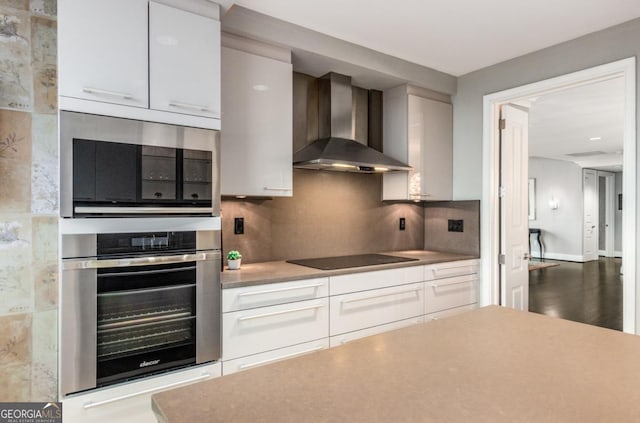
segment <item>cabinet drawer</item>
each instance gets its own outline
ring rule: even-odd
[[[359,273],[330,277],[330,295],[338,295],[347,293],[374,289],[419,282],[423,281],[423,266],[413,266],[411,267],[401,268]]]
[[[470,304],[477,302],[477,287],[479,279],[477,275],[462,276],[425,282],[425,314],[431,313],[452,308]]]
[[[424,305],[424,288],[423,283],[418,283],[399,286],[330,297],[330,332],[331,336],[393,322],[423,315]]]
[[[279,283],[259,285],[239,288],[225,289],[222,292],[222,306],[223,312],[242,310],[306,300],[324,297],[328,296],[328,278],[315,278],[310,279]]]
[[[64,423],[83,423],[87,422],[98,423],[127,422],[132,421],[138,423],[156,423],[157,419],[151,407],[151,395],[154,393],[200,381],[221,376],[221,365],[219,362],[211,365],[200,366],[124,384],[114,387],[95,390],[91,392],[67,397],[63,399]]]
[[[425,317],[425,321],[430,321],[439,320],[444,318],[453,316],[467,312],[473,310],[477,308],[477,303],[473,303],[475,304],[471,304],[446,310],[428,314]]]
[[[223,360],[236,358],[323,338],[328,336],[328,318],[329,310],[327,298],[318,299],[228,313],[223,313]]]
[[[442,263],[424,266],[424,280],[427,281],[444,278],[474,274],[479,273],[479,260],[469,260],[449,262]]]
[[[344,344],[351,341],[370,336],[416,324],[423,323],[425,318],[422,316],[412,318],[377,326],[330,337],[329,339],[330,347],[333,348]]]
[[[223,375],[226,375],[272,363],[296,357],[329,348],[329,344],[328,337],[314,341],[300,344],[262,353],[223,362],[222,367]]]

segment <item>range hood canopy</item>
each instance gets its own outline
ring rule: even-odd
[[[293,166],[296,168],[364,173],[374,173],[396,171],[409,171],[411,167],[368,146],[352,139],[352,100],[351,77],[334,73],[330,73],[319,79],[319,132],[320,138],[293,154]]]

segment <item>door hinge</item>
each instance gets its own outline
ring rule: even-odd
[[[505,197],[506,193],[506,188],[504,186],[500,186],[498,189],[498,196],[501,198]]]
[[[499,120],[499,128],[500,130],[504,130],[506,127],[506,120],[503,118]]]
[[[506,255],[504,254],[499,254],[498,260],[500,265],[505,265],[506,263]]]

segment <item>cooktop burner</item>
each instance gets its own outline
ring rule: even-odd
[[[386,255],[382,254],[362,254],[355,255],[307,259],[293,260],[287,260],[288,263],[296,264],[323,270],[330,270],[386,264],[413,261],[419,260],[418,259]]]

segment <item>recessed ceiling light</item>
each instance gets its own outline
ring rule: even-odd
[[[257,91],[267,91],[269,90],[269,86],[262,84],[256,84],[258,85],[254,85],[252,88]]]
[[[590,141],[594,141],[601,140],[601,137],[593,137],[589,138]]]

